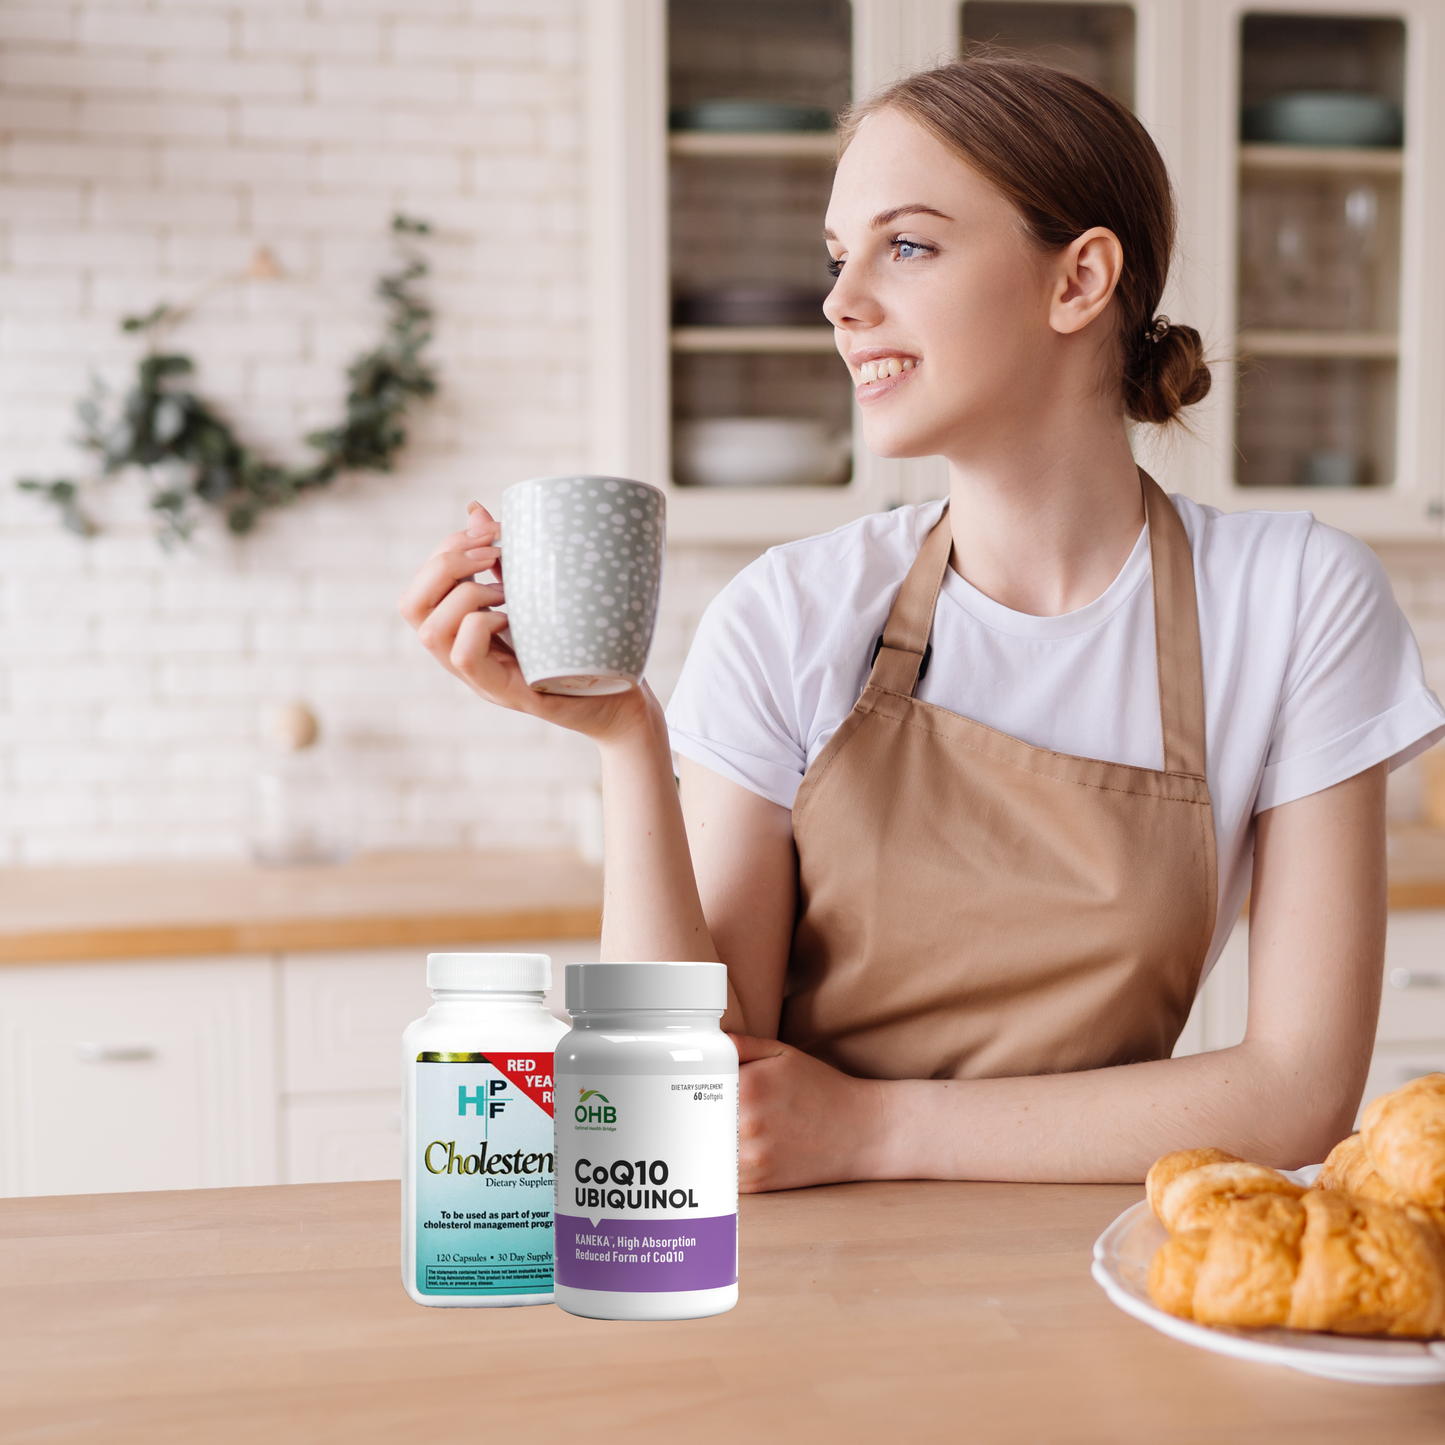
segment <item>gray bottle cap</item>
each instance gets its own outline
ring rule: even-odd
[[[727,1006],[727,970],[723,964],[711,962],[607,962],[603,963],[570,963],[565,966],[565,1006],[569,1012],[650,1010],[725,1010]]]
[[[427,956],[427,986],[433,989],[486,992],[544,992],[551,984],[551,961],[548,955],[504,953],[432,953]]]

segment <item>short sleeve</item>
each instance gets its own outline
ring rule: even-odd
[[[1333,786],[1385,760],[1396,768],[1445,736],[1445,710],[1426,684],[1419,649],[1381,563],[1363,542],[1316,522],[1304,546],[1293,641],[1255,809],[1257,813]]]
[[[746,567],[711,603],[703,615],[666,713],[673,751],[790,810],[806,766],[806,748],[798,718],[792,652],[797,629],[768,554]]]

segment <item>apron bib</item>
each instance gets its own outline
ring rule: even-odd
[[[1189,1014],[1215,926],[1217,877],[1214,826],[1206,776],[1202,663],[1191,551],[1183,524],[1164,492],[1141,470],[1151,560],[1164,766],[1162,772],[1045,750],[913,697],[953,539],[947,511],[925,541],[894,603],[864,693],[802,780],[793,811],[801,896],[779,1037],[854,1076],[885,1078],[1005,1077],[1088,1069],[1168,1057]]]

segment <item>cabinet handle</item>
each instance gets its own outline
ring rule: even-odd
[[[1445,987],[1445,977],[1438,973],[1418,973],[1404,967],[1398,967],[1390,971],[1389,981],[1396,989],[1438,988]]]
[[[141,1062],[155,1060],[158,1052],[154,1046],[141,1044],[102,1044],[91,1042],[81,1042],[76,1045],[76,1057],[84,1062],[110,1063],[115,1062]]]

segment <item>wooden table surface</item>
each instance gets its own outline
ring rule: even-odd
[[[506,939],[595,937],[601,929],[602,871],[571,851],[507,851],[424,851],[366,854],[340,865],[269,868],[247,863],[175,863],[0,869],[0,964],[270,951],[472,943]]]
[[[413,1305],[398,1280],[399,1186],[378,1183],[0,1200],[0,1440],[8,1442],[359,1444],[550,1441],[755,1445],[786,1440],[1005,1442],[1009,1445],[1277,1445],[1278,1441],[1412,1444],[1445,1440],[1445,1387],[1352,1386],[1207,1354],[1159,1335],[1114,1309],[1088,1275],[1093,1238],[1142,1191],[1128,1186],[1050,1186],[917,1182],[849,1185],[743,1199],[741,1300],[734,1312],[704,1321],[634,1324],[580,1320],[550,1306],[510,1310],[434,1310]]]

